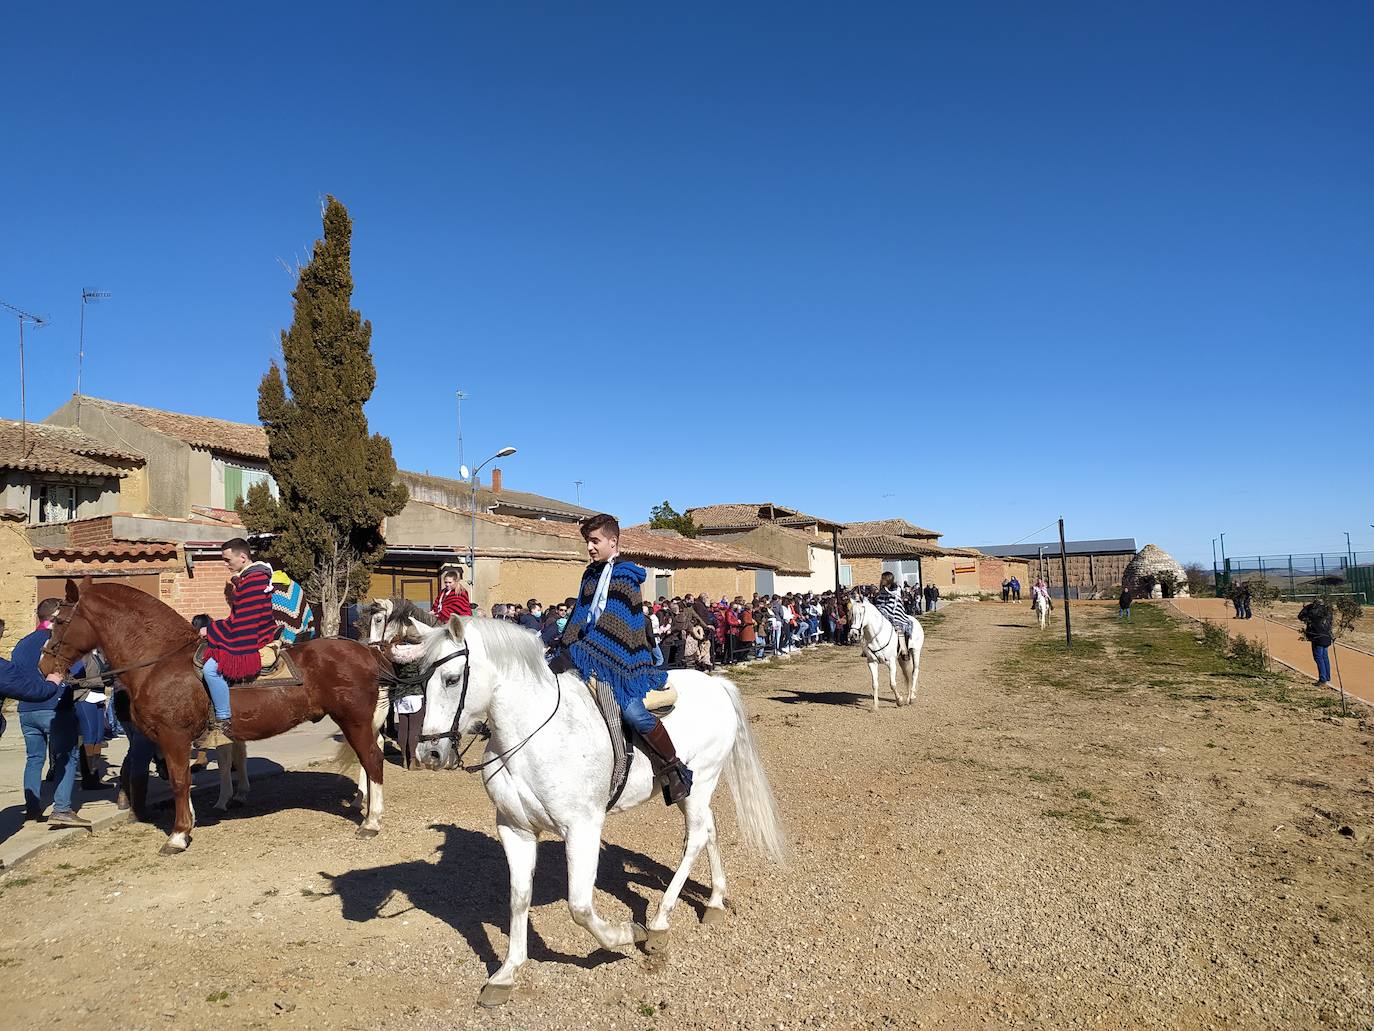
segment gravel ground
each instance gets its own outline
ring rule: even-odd
[[[1027,609],[987,604],[954,604],[928,637],[917,707],[869,712],[867,671],[853,650],[825,648],[740,676],[796,852],[787,870],[768,868],[740,852],[727,791],[717,797],[733,914],[723,926],[697,923],[705,885],[690,881],[665,955],[601,953],[566,914],[561,843],[540,846],[530,953],[511,1004],[496,1012],[474,1009],[476,992],[506,946],[506,868],[477,777],[389,770],[383,836],[355,840],[342,779],[324,772],[295,773],[260,785],[250,808],[198,827],[189,853],[161,859],[162,830],[134,824],[50,851],[0,879],[6,927],[0,959],[8,974],[6,1026],[91,1025],[119,1028],[676,1028],[1369,1026],[1374,1025],[1371,726],[1314,715],[1294,681],[1291,703],[1160,692],[1130,673],[1080,691],[1030,681],[1016,669],[1017,648],[1034,634]],[[645,919],[681,850],[681,819],[655,803],[611,822],[601,865],[598,904],[604,916]],[[1108,608],[1075,610],[1078,633],[1107,637],[1115,631]]]

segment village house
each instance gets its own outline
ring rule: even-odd
[[[852,572],[837,556],[839,534],[845,529],[845,525],[771,503],[727,503],[686,509],[686,513],[696,525],[700,536],[728,543],[768,559],[776,569],[761,570],[754,589],[761,594],[811,592],[820,593],[853,583]]]
[[[899,584],[915,586],[936,585],[944,597],[1000,592],[1001,583],[1015,575],[1028,590],[1030,567],[1018,558],[986,555],[976,549],[942,547],[937,543],[942,534],[911,524],[902,518],[850,523],[840,538],[840,552],[852,565],[857,584],[876,584],[883,572],[892,572]]]

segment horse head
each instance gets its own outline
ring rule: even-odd
[[[863,599],[858,597],[851,597],[849,601],[849,621],[848,642],[852,644],[858,641],[862,632],[869,623],[867,602]]]
[[[92,593],[94,580],[88,575],[82,579],[80,588],[72,578],[66,581],[64,599],[52,618],[53,630],[40,655],[39,670],[46,676],[56,672],[64,674],[83,656],[99,645],[95,629],[86,617],[81,605],[82,597]]]
[[[419,659],[424,665],[426,708],[415,758],[431,769],[454,766],[459,737],[480,719],[490,703],[491,688],[484,683],[474,691],[467,627],[457,616],[439,627],[431,627],[411,616],[407,632],[418,637],[422,648]]]

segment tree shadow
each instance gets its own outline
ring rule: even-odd
[[[489,835],[450,824],[433,824],[430,829],[442,831],[445,840],[438,846],[438,863],[420,859],[332,874],[320,871],[341,901],[343,918],[356,922],[393,919],[414,909],[428,913],[456,930],[491,973],[502,963],[490,941],[489,927],[504,935],[509,929],[508,871],[504,852],[498,841]],[[653,859],[606,842],[599,857],[597,886],[630,909],[632,918],[642,924],[646,919],[650,897],[662,894],[674,872]],[[549,840],[539,843],[531,906],[540,906],[567,899],[566,854],[562,840]],[[597,948],[587,956],[568,955],[550,947],[531,925],[529,932],[529,958],[557,962],[589,969],[626,957]],[[681,897],[700,911],[709,895],[709,888],[689,879]]]
[[[805,691],[784,687],[785,694],[771,695],[770,700],[790,704],[820,704],[856,707],[871,703],[871,692],[863,693],[840,691]]]

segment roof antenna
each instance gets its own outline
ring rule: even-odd
[[[110,292],[94,290],[83,288],[81,298],[78,362],[76,382],[77,414],[79,422],[82,372],[84,361],[84,322],[86,305],[90,303],[96,303],[102,299],[107,299],[112,296]]]
[[[27,441],[26,399],[24,341],[24,326],[26,322],[32,323],[36,328],[41,328],[49,324],[49,319],[26,311],[1,300],[0,305],[13,314],[18,319],[19,329],[20,385],[21,393],[21,454],[27,458],[28,452]]]

